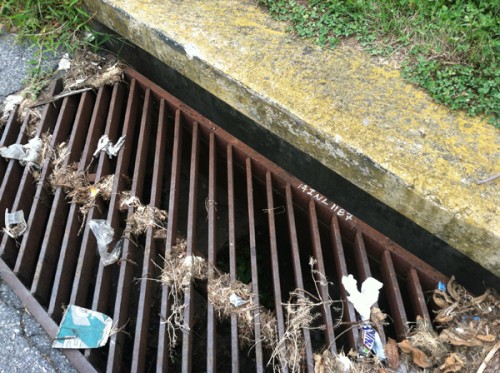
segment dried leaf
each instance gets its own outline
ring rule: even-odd
[[[394,339],[390,338],[388,338],[387,342],[384,347],[384,350],[387,360],[388,367],[391,369],[397,369],[397,368],[399,364],[399,353],[397,345],[397,343]]]
[[[466,346],[468,347],[479,346],[483,345],[481,341],[474,338],[470,338],[466,339],[466,338],[461,336],[449,329],[444,329],[441,333],[439,337],[442,340],[456,346]]]
[[[413,361],[416,365],[422,368],[430,368],[432,365],[429,359],[425,353],[419,349],[412,346],[412,344],[406,339],[399,343],[398,344],[399,348],[404,352],[409,354],[411,353]]]
[[[496,338],[495,336],[491,334],[486,334],[488,335],[477,335],[476,338],[482,341],[487,342],[493,342],[497,339]]]
[[[464,362],[459,358],[457,354],[453,353],[451,353],[445,360],[444,364],[439,367],[442,373],[452,373],[461,371],[464,367]]]

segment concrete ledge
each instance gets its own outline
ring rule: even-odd
[[[500,205],[499,180],[483,184],[476,182],[500,172],[499,131],[492,126],[435,104],[426,94],[403,81],[398,71],[376,64],[361,51],[345,46],[332,51],[322,50],[308,41],[292,39],[286,32],[286,25],[273,20],[252,0],[172,0],[159,3],[153,0],[86,0],[89,9],[96,14],[97,20],[139,46],[251,119],[318,160],[326,166],[456,248],[498,276],[500,272],[500,223],[498,209]]]

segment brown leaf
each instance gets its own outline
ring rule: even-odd
[[[384,350],[387,360],[388,367],[391,369],[397,369],[397,368],[399,364],[399,354],[398,350],[397,343],[394,339],[390,338],[388,338],[387,342],[384,347]]]
[[[479,340],[474,338],[469,338],[463,337],[461,336],[449,329],[444,329],[441,333],[439,337],[442,340],[456,346],[466,346],[470,347],[477,346],[481,346],[482,344],[483,343]]]
[[[416,365],[422,368],[429,368],[433,365],[432,364],[427,356],[424,352],[419,349],[414,347],[409,341],[405,339],[401,342],[397,344],[403,352],[407,353],[411,353],[413,361]]]
[[[464,363],[455,353],[451,353],[445,360],[444,364],[439,367],[442,373],[452,373],[461,371],[464,367]]]
[[[495,336],[491,334],[486,334],[488,335],[477,335],[476,338],[482,341],[487,342],[493,342],[497,339],[496,338]]]

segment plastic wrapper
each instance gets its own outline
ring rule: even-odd
[[[40,157],[40,152],[43,145],[42,141],[39,137],[35,137],[30,139],[27,144],[23,145],[19,144],[13,144],[8,147],[0,148],[0,156],[9,159],[14,159],[19,161],[22,166],[26,165],[33,168],[37,169],[41,168],[38,162]]]
[[[99,312],[80,307],[73,305],[69,305],[64,315],[59,328],[58,333],[53,342],[52,348],[73,349],[88,349],[102,347],[106,344],[112,331],[113,320],[108,316]]]
[[[116,143],[117,144],[113,144],[107,135],[102,135],[98,142],[97,148],[93,155],[95,157],[97,157],[101,151],[103,151],[107,153],[110,159],[114,156],[117,156],[118,152],[121,148],[123,145],[125,140],[125,136],[120,137]]]
[[[17,238],[23,235],[27,228],[27,224],[25,220],[24,213],[22,210],[10,213],[9,214],[8,209],[6,209],[5,214],[5,225],[4,232],[8,235],[13,238]]]
[[[111,252],[108,252],[108,246],[113,240],[114,233],[114,229],[108,224],[106,220],[94,219],[89,221],[89,225],[96,238],[98,246],[98,251],[101,259],[101,263],[105,266],[115,263],[120,257],[123,243],[123,239],[120,239],[114,246]]]

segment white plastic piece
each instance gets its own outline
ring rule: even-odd
[[[69,70],[71,66],[71,62],[69,58],[69,56],[66,52],[66,54],[64,54],[60,61],[59,61],[57,70]]]
[[[15,239],[23,235],[27,228],[27,224],[25,220],[24,213],[22,210],[10,213],[8,211],[6,208],[5,213],[5,225],[4,232],[11,237]]]
[[[39,169],[41,167],[38,163],[40,152],[43,145],[42,141],[39,137],[35,137],[30,139],[27,144],[23,145],[19,144],[13,144],[7,147],[0,148],[0,155],[5,158],[18,160],[22,166],[26,165],[31,168]]]
[[[21,95],[10,95],[5,98],[4,103],[4,109],[2,117],[3,120],[8,120],[10,113],[14,110],[15,106],[20,104],[23,100],[23,96]]]
[[[124,143],[125,139],[125,135],[120,137],[114,146],[113,143],[112,143],[107,135],[102,135],[98,142],[97,148],[93,155],[95,157],[97,157],[101,151],[103,151],[107,153],[110,159],[114,156],[117,156],[119,150],[120,150]]]
[[[116,262],[119,258],[121,254],[121,250],[123,241],[122,239],[117,242],[111,252],[108,252],[108,245],[112,242],[114,234],[114,229],[108,224],[106,220],[94,219],[89,221],[89,226],[96,238],[98,246],[98,251],[101,258],[101,261],[104,266],[107,266]]]
[[[361,317],[362,321],[366,321],[370,319],[371,311],[371,306],[378,300],[379,294],[379,290],[382,288],[383,284],[377,280],[369,276],[363,283],[361,287],[361,292],[358,291],[357,284],[357,280],[351,275],[342,277],[342,283],[345,289],[349,294],[348,299],[352,304]]]
[[[250,302],[249,300],[243,300],[241,297],[234,293],[233,292],[230,296],[230,301],[235,307],[239,307],[246,304]]]

